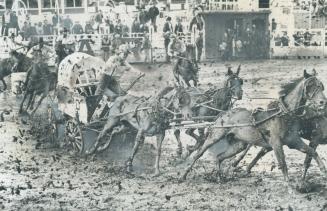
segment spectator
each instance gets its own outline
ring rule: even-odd
[[[113,34],[115,29],[115,27],[112,21],[110,19],[109,21],[109,25],[110,33]]]
[[[15,11],[14,10],[11,14],[10,21],[10,27],[8,28],[12,28],[15,29],[15,34],[17,34],[19,30],[18,19],[18,18]]]
[[[76,21],[72,28],[72,33],[75,34],[83,34],[83,28],[81,24],[80,25],[79,21]]]
[[[282,38],[281,36],[281,40],[282,46],[289,46],[289,38],[286,31],[285,33],[284,31]]]
[[[55,13],[54,13],[52,17],[52,27],[55,34],[58,34],[59,30],[59,26],[62,21],[61,17],[57,15],[59,14]]]
[[[141,25],[142,23],[142,25],[146,23],[147,23],[148,19],[146,10],[145,9],[141,9],[139,13],[139,20]]]
[[[177,18],[177,24],[176,24],[174,29],[174,33],[177,35],[183,34],[183,25],[181,23],[181,18]]]
[[[304,41],[304,39],[300,32],[297,32],[297,33],[293,35],[294,41],[295,46],[299,46],[303,45]]]
[[[197,30],[202,31],[203,29],[204,23],[202,15],[199,14],[200,10],[200,8],[196,8],[193,12],[194,16],[191,21],[189,30],[190,32],[195,24],[197,28]]]
[[[277,24],[274,18],[272,20],[272,26],[271,24],[272,29],[271,29],[273,33],[275,32],[277,28]]]
[[[8,36],[8,28],[9,30],[11,19],[10,21],[11,17],[11,13],[9,9],[8,8],[2,16],[2,33],[1,31],[2,36]]]
[[[44,35],[43,27],[42,22],[37,23],[39,24],[35,23],[35,26],[37,35]]]
[[[103,16],[102,12],[100,9],[99,12],[96,14],[95,19],[95,30],[98,31],[99,31],[99,27],[102,22]]]
[[[140,33],[141,29],[140,31],[140,23],[138,19],[138,17],[135,17],[133,22],[132,25],[132,30],[131,28],[132,32],[133,33]]]
[[[200,30],[199,35],[196,40],[196,44],[195,42],[197,49],[197,62],[200,62],[201,60],[202,53],[203,47],[203,32],[201,31]]]
[[[32,25],[30,22],[27,28],[27,30],[25,34],[26,40],[27,38],[30,42],[31,40],[31,38],[36,35],[37,35],[37,32],[35,26],[32,26]]]
[[[119,34],[121,37],[123,33],[123,26],[121,22],[121,19],[119,19],[118,18],[117,23],[115,27],[114,32],[115,34]]]
[[[144,37],[144,39],[142,45],[141,52],[143,49],[144,53],[145,57],[144,56],[144,61],[145,63],[151,61],[150,54],[151,47],[151,43],[149,38],[149,34],[147,32]]]
[[[122,36],[127,36],[128,38],[129,34],[129,27],[126,25],[122,25]]]
[[[87,20],[85,27],[84,31],[85,31],[86,34],[93,34],[94,32],[94,30],[90,22],[88,21]]]
[[[43,25],[43,34],[46,35],[52,35],[52,31],[53,32],[51,24],[50,25],[46,19],[45,18]]]
[[[110,45],[111,43],[108,35],[105,35],[102,40],[101,44],[101,48],[103,52],[103,57],[104,61],[107,61],[109,57],[110,47]]]
[[[310,44],[312,37],[313,34],[310,33],[308,29],[307,29],[305,33],[303,34],[304,40],[304,45],[306,46],[310,46]]]
[[[171,17],[167,17],[166,21],[164,25],[163,31],[165,51],[166,51],[166,61],[169,62],[170,60],[169,56],[168,55],[168,46],[170,42],[170,37],[172,33],[173,35],[173,27],[171,21]]]
[[[112,53],[114,54],[119,47],[122,43],[121,39],[119,34],[114,34],[112,42],[111,41]]]
[[[65,19],[63,21],[63,27],[67,29],[68,31],[69,32],[70,32],[72,27],[73,23],[70,17],[69,16],[68,14]]]
[[[156,2],[151,1],[150,4],[151,6],[148,11],[148,17],[150,18],[152,26],[154,27],[154,32],[157,32],[157,28],[156,21],[157,17],[159,14],[159,10],[156,5]]]
[[[21,30],[23,33],[24,31],[25,37],[28,30],[29,26],[27,22],[25,21],[23,24],[23,26]]]

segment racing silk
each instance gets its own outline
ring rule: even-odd
[[[182,56],[186,51],[186,46],[184,42],[181,40],[177,39],[174,41],[169,43],[168,48],[168,55],[172,57],[172,56],[176,55],[178,56]]]

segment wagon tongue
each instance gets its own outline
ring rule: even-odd
[[[101,95],[96,95],[92,96],[87,96],[86,98],[87,112],[88,110],[87,115],[87,121],[89,122],[95,111],[97,107],[103,96]]]

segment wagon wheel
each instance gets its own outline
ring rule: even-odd
[[[82,153],[84,149],[84,142],[82,134],[81,126],[79,122],[73,119],[68,119],[65,126],[65,138],[66,142],[71,148],[72,152],[78,154],[82,154]]]

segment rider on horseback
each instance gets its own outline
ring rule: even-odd
[[[100,77],[100,82],[98,86],[95,94],[98,95],[105,95],[110,98],[111,101],[114,101],[115,98],[119,96],[127,94],[120,88],[119,82],[118,82],[124,71],[129,71],[127,70],[131,69],[131,65],[127,62],[126,63],[126,59],[129,53],[128,47],[125,45],[121,45],[118,50],[117,50],[115,55],[111,56],[106,63],[106,66]],[[112,87],[109,91],[108,86]]]
[[[45,59],[49,59],[48,57],[51,50],[50,48],[44,45],[45,44],[43,39],[44,38],[40,37],[37,45],[33,46],[28,52],[26,56],[29,58],[33,59],[35,64],[44,63],[45,63]]]
[[[177,38],[175,34],[171,34],[170,38],[170,42],[168,46],[168,55],[173,58],[175,57],[176,58],[174,68],[174,72],[177,71],[178,67],[183,59],[186,57],[186,46],[184,42],[182,40],[178,39]]]

